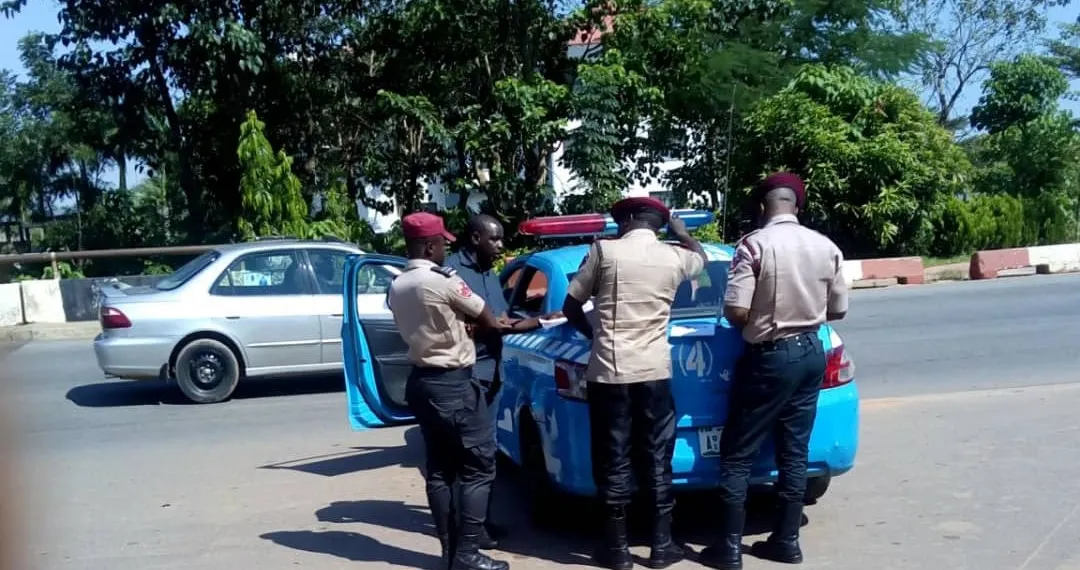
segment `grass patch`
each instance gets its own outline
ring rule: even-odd
[[[923,259],[924,267],[929,267],[952,264],[965,263],[969,263],[971,255],[967,254],[965,255],[960,255],[946,258],[930,257],[924,257]]]

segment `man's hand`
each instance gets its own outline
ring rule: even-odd
[[[559,319],[564,318],[564,314],[560,309],[551,313],[541,316],[540,319],[546,321],[555,320]]]
[[[672,216],[669,221],[668,226],[668,231],[674,236],[682,241],[686,238],[690,237],[690,233],[686,226],[684,221],[677,217]]]

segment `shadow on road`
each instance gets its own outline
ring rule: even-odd
[[[356,562],[385,562],[393,565],[414,568],[437,568],[439,564],[439,557],[389,545],[367,536],[355,532],[335,531],[281,531],[263,534],[259,537],[279,545],[303,551],[328,554]]]
[[[176,386],[157,380],[134,381],[116,380],[78,386],[70,389],[65,397],[77,406],[95,408],[164,405],[193,405],[182,394]],[[267,397],[344,392],[344,378],[339,374],[288,378],[251,379],[241,382],[230,399],[235,400],[255,399]]]
[[[405,445],[395,446],[352,446],[341,452],[308,457],[260,466],[259,469],[278,470],[290,470],[328,477],[333,477],[352,473],[376,470],[391,466],[400,466],[421,469],[423,462],[423,441],[418,427],[414,426],[404,432]]]
[[[493,514],[496,522],[508,528],[509,535],[501,541],[496,557],[503,553],[518,557],[542,559],[561,564],[587,564],[602,524],[595,501],[567,496],[562,501],[568,517],[553,527],[537,527],[529,517],[526,487],[520,471],[512,465],[500,463],[498,479],[495,486]],[[405,445],[352,447],[343,452],[299,459],[260,467],[264,469],[286,469],[329,477],[399,465],[416,468],[418,482],[422,480],[423,444],[418,427],[405,431]],[[314,514],[318,522],[347,525],[360,523],[431,537],[425,552],[438,553],[438,545],[427,505],[419,502],[375,498],[335,502],[318,509]],[[383,544],[372,538],[353,532],[282,531],[262,536],[279,544],[303,550],[320,552],[352,560],[380,560],[417,567],[431,567],[400,561],[404,555],[399,548]],[[707,545],[716,538],[716,497],[709,492],[679,495],[675,519],[677,539],[696,545]],[[751,499],[745,534],[751,536],[768,532],[773,504],[770,494],[756,493]],[[650,511],[639,502],[631,507],[632,543],[647,546],[649,541]],[[429,556],[413,551],[413,557]]]

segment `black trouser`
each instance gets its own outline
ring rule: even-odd
[[[670,516],[674,506],[671,463],[674,447],[676,418],[670,380],[653,381],[619,385],[613,384],[589,383],[587,391],[591,432],[593,478],[602,499],[610,506],[626,505],[630,501],[632,473],[639,473],[638,483],[646,489],[652,501],[657,516]]]
[[[772,342],[748,345],[737,366],[734,382],[729,397],[729,414],[721,439],[721,465],[720,496],[725,505],[741,508],[746,499],[749,476],[755,458],[765,438],[770,434],[774,436],[779,477],[775,487],[783,503],[803,503],[805,492],[809,441],[816,414],[817,402],[824,375],[826,359],[822,343],[815,333],[805,333]]]
[[[418,420],[425,444],[427,494],[437,532],[442,536],[452,535],[452,522],[461,520],[457,548],[459,552],[475,551],[485,518],[495,474],[495,446],[494,429],[479,384],[472,379],[471,369],[447,369],[414,367],[407,384],[406,395],[410,408]],[[459,517],[454,517],[452,488],[455,482],[460,482]]]

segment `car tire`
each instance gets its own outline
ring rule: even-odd
[[[183,346],[176,359],[175,368],[177,383],[184,396],[194,403],[205,404],[222,402],[230,397],[238,384],[240,377],[240,365],[237,356],[226,344],[213,339],[203,338],[194,340]]]
[[[809,505],[816,504],[819,499],[826,494],[832,478],[828,476],[822,476],[818,477],[808,478],[804,498],[804,504]]]
[[[522,428],[523,474],[530,514],[533,524],[542,527],[548,527],[557,522],[559,513],[559,502],[562,498],[551,483],[546,467],[546,463],[538,428],[530,418],[521,422]]]

